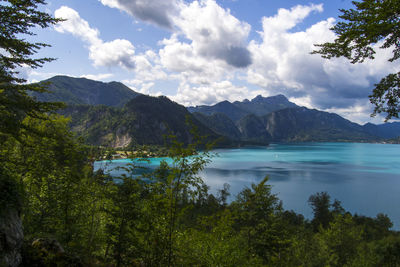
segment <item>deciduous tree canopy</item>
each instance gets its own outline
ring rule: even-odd
[[[337,38],[332,42],[316,45],[321,48],[312,52],[320,54],[325,58],[340,57],[344,57],[348,59],[353,63],[360,63],[367,59],[374,59],[376,52],[373,45],[379,44],[381,48],[392,49],[392,57],[388,60],[392,62],[400,59],[400,2],[397,0],[363,0],[352,2],[355,8],[347,10],[343,9],[340,10],[342,14],[339,18],[342,19],[331,29],[337,34]],[[381,112],[386,113],[386,120],[399,117],[400,105],[400,72],[390,74],[382,79],[375,87],[370,97],[370,102],[375,105],[373,116]]]

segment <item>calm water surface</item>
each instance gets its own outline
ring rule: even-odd
[[[307,218],[312,218],[312,212],[307,203],[309,196],[317,192],[326,191],[334,198],[340,200],[344,208],[352,212],[374,217],[378,212],[387,213],[394,223],[396,229],[400,229],[400,145],[382,144],[338,143],[304,143],[300,144],[273,144],[267,147],[263,147],[215,150],[217,155],[201,174],[213,193],[222,187],[224,183],[229,183],[231,187],[231,193],[233,197],[245,187],[258,182],[268,175],[272,190],[283,202],[284,208],[304,214]],[[115,160],[108,167],[109,171],[116,166],[121,166],[127,164],[128,160]],[[161,159],[151,159],[151,165],[156,166]],[[104,166],[104,162],[96,162],[95,169]],[[113,170],[112,174],[117,176],[119,171]]]

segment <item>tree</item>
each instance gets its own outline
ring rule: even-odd
[[[0,3],[0,95],[0,135],[9,134],[16,137],[20,128],[27,128],[22,123],[23,119],[27,116],[36,118],[43,117],[43,114],[62,106],[58,103],[45,103],[39,102],[29,95],[29,91],[45,92],[44,87],[38,85],[24,84],[26,80],[19,77],[17,69],[23,67],[36,68],[40,67],[45,63],[54,60],[53,58],[33,58],[33,55],[37,53],[39,49],[50,45],[44,43],[30,42],[25,39],[26,36],[33,36],[32,28],[38,27],[45,28],[58,22],[61,19],[56,19],[44,12],[38,11],[38,5],[45,4],[45,0],[1,0]]]
[[[375,51],[373,46],[379,43],[381,48],[389,49],[393,49],[392,56],[388,61],[393,62],[400,58],[400,2],[397,0],[363,0],[352,2],[355,8],[347,10],[343,9],[339,11],[343,14],[338,18],[343,19],[331,29],[337,34],[337,38],[331,43],[317,44],[320,49],[311,52],[321,54],[323,58],[344,57],[348,59],[353,63],[361,63],[366,59],[374,59]],[[399,119],[400,105],[400,72],[387,75],[376,85],[372,93],[369,97],[371,103],[375,105],[373,116],[381,112],[386,113],[386,121],[394,117]]]
[[[198,136],[198,128],[188,121],[188,124],[192,126],[190,131],[193,137],[192,143],[186,145],[177,141],[177,137],[173,135],[169,136],[170,141],[168,155],[172,161],[170,165],[164,162],[164,166],[160,166],[159,172],[163,173],[166,175],[157,177],[156,181],[163,187],[165,187],[165,196],[162,201],[165,206],[168,238],[167,236],[167,265],[170,266],[174,265],[176,250],[176,246],[177,226],[180,219],[190,206],[187,202],[193,202],[198,196],[204,183],[202,179],[199,175],[199,172],[204,169],[205,165],[209,163],[211,154],[208,152],[211,148],[213,144],[204,144],[206,138]],[[203,152],[198,152],[198,148],[203,148]]]
[[[252,184],[250,188],[245,188],[238,194],[236,200],[230,205],[238,215],[237,227],[241,229],[241,233],[246,241],[249,255],[256,255],[262,259],[266,263],[273,263],[274,258],[279,258],[281,252],[287,248],[287,243],[285,229],[282,229],[279,219],[282,209],[282,204],[276,195],[271,192],[271,185],[267,184],[269,178],[265,177],[259,184]]]
[[[350,266],[346,265],[353,260],[357,254],[358,248],[362,242],[362,228],[356,225],[351,215],[349,214],[341,215],[339,214],[330,222],[328,227],[315,235],[314,237],[319,249],[316,256],[321,261],[318,266]],[[360,267],[365,265],[356,265]]]
[[[31,36],[35,34],[30,29],[38,26],[44,28],[56,23],[60,21],[45,13],[37,10],[39,4],[45,4],[45,0],[1,0],[0,3],[0,147],[3,148],[0,154],[0,171],[1,175],[0,192],[1,196],[12,191],[8,190],[12,188],[14,193],[14,197],[7,197],[9,206],[11,201],[18,202],[19,197],[18,192],[12,184],[15,183],[15,171],[8,168],[10,160],[8,150],[6,144],[10,136],[20,140],[20,129],[29,129],[29,126],[23,123],[25,117],[40,118],[47,118],[46,113],[62,106],[58,103],[41,103],[37,101],[29,95],[29,91],[33,91],[44,92],[43,87],[36,85],[30,85],[24,84],[26,80],[19,78],[17,68],[22,67],[36,68],[54,59],[48,58],[31,58],[39,49],[48,45],[41,43],[30,43],[23,38],[27,35]],[[36,133],[33,129],[30,129],[29,134]]]
[[[139,222],[140,214],[140,201],[143,196],[142,192],[144,187],[140,184],[140,180],[129,177],[122,177],[121,183],[116,184],[113,186],[115,190],[110,190],[108,197],[111,199],[112,203],[106,212],[109,218],[106,226],[107,244],[106,254],[111,254],[117,267],[128,265],[129,259],[133,259],[135,255],[138,256],[138,246],[137,229],[140,224]]]
[[[60,21],[45,13],[37,10],[39,4],[45,4],[45,0],[0,0],[0,147],[2,148],[0,152],[0,195],[14,195],[7,197],[7,205],[18,203],[20,198],[15,181],[16,170],[11,168],[13,164],[9,154],[12,149],[7,144],[10,138],[21,140],[21,130],[28,130],[30,126],[23,122],[26,117],[47,119],[46,113],[57,108],[61,107],[61,104],[53,103],[41,103],[37,101],[29,95],[29,91],[34,91],[43,92],[44,88],[37,85],[30,85],[24,84],[26,80],[19,78],[17,68],[22,67],[36,68],[47,62],[54,60],[50,58],[34,58],[32,57],[39,49],[48,45],[41,43],[31,43],[25,39],[26,35],[30,36],[35,35],[30,29],[39,26],[45,28]],[[37,133],[37,131],[30,129],[27,134]]]
[[[228,208],[223,210],[212,215],[200,218],[196,226],[188,229],[178,236],[179,255],[179,262],[180,266],[262,266],[261,259],[255,256],[249,259],[246,246],[247,246],[245,237],[237,233],[234,228],[236,217]]]
[[[69,246],[71,242],[81,243],[83,233],[82,228],[87,220],[87,211],[89,207],[89,194],[87,190],[92,189],[91,183],[93,179],[89,162],[87,150],[82,144],[78,142],[72,133],[68,131],[68,119],[58,115],[53,115],[46,120],[27,118],[23,122],[32,129],[42,132],[46,132],[46,136],[31,135],[22,133],[20,138],[22,143],[14,141],[13,150],[9,152],[9,156],[14,165],[13,169],[17,176],[20,183],[24,188],[23,216],[24,232],[28,237],[50,235],[54,237],[65,246]]]
[[[331,206],[330,197],[327,192],[321,192],[310,196],[308,201],[313,210],[314,216],[312,223],[315,231],[319,231],[318,230],[321,225],[324,229],[325,228],[329,225],[330,222],[333,218],[332,214],[330,210]]]
[[[23,67],[37,68],[54,59],[48,58],[33,58],[34,54],[41,48],[47,46],[46,44],[28,42],[25,37],[34,35],[31,29],[39,26],[45,28],[59,21],[46,13],[38,11],[38,5],[45,4],[45,0],[0,0],[0,195],[6,198],[1,198],[0,209],[6,211],[2,217],[5,221],[19,219],[19,214],[21,207],[21,192],[17,179],[21,176],[14,164],[15,159],[10,156],[14,148],[10,144],[14,140],[21,140],[21,130],[28,130],[29,135],[36,132],[23,122],[26,117],[46,119],[46,113],[62,106],[61,104],[51,103],[39,103],[28,94],[32,91],[44,92],[44,88],[37,85],[27,85],[25,80],[18,77],[18,68]],[[15,240],[13,247],[12,255],[6,264],[19,265],[21,258],[18,251],[22,240]],[[6,240],[13,240],[9,230],[0,227],[0,234]],[[0,262],[7,257],[0,253]],[[1,242],[1,251],[3,246],[11,246],[9,244]],[[22,239],[22,228],[21,233],[16,239]],[[13,218],[14,213],[18,214]]]

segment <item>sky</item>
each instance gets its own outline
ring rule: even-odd
[[[39,56],[54,57],[58,60],[45,64],[41,69],[21,69],[21,74],[30,82],[40,81],[56,75],[64,75],[87,78],[106,82],[118,80],[137,92],[152,95],[164,95],[185,106],[212,104],[225,100],[231,101],[251,99],[258,95],[269,96],[282,94],[298,105],[336,113],[357,123],[375,122],[383,123],[383,116],[370,118],[373,108],[368,99],[374,84],[389,73],[399,72],[400,62],[391,63],[387,61],[391,54],[390,49],[382,50],[376,43],[376,58],[360,64],[352,64],[342,58],[328,60],[312,53],[316,44],[334,40],[335,34],[329,29],[338,22],[339,10],[353,7],[350,0],[313,0],[309,1],[291,0],[274,1],[270,0],[64,0],[48,0],[47,5],[40,8],[56,17],[66,19],[53,27],[35,30],[34,40],[48,43],[52,47],[40,49]]]

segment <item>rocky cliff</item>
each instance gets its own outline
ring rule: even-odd
[[[4,266],[15,267],[20,265],[22,261],[21,252],[23,241],[23,232],[22,223],[17,209],[13,207],[7,207],[0,212],[0,266]]]

